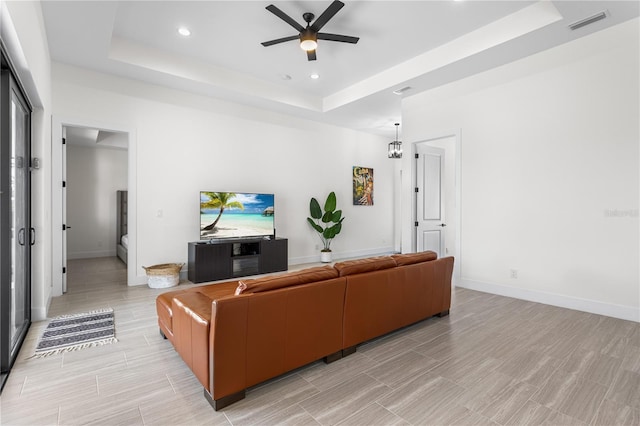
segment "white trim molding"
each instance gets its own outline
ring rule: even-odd
[[[636,307],[613,304],[592,300],[563,295],[513,287],[467,279],[462,279],[455,285],[459,287],[489,293],[544,304],[606,316],[636,322],[640,322],[640,309]]]

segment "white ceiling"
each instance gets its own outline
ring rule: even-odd
[[[332,1],[43,1],[42,6],[51,56],[55,61],[281,112],[391,137],[395,134],[394,122],[400,121],[400,97],[392,91],[410,85],[402,96],[408,96],[518,59],[638,16],[640,12],[638,1],[404,1],[349,1],[321,31],[360,37],[357,45],[319,40],[317,61],[309,62],[295,40],[265,48],[260,42],[292,35],[297,31],[264,8],[272,3],[302,24],[304,11],[319,16]],[[569,24],[602,11],[607,11],[607,18],[575,31],[568,29]],[[193,34],[187,38],[176,34],[179,26],[187,26]],[[317,72],[321,77],[314,81],[308,76]]]

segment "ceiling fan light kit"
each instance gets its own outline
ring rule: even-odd
[[[343,35],[324,33],[319,32],[327,23],[345,4],[340,1],[334,0],[324,12],[311,24],[315,16],[313,13],[307,12],[303,14],[303,18],[307,25],[304,27],[273,4],[266,7],[266,9],[287,23],[298,31],[298,35],[289,36],[260,43],[266,47],[281,43],[298,39],[300,40],[300,47],[307,52],[307,57],[309,61],[316,60],[316,56],[317,40],[324,40],[355,44],[359,41],[358,37],[347,36]]]
[[[300,46],[303,50],[308,51],[314,51],[317,47],[317,33],[313,32],[307,28],[300,35]]]

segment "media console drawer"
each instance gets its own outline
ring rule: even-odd
[[[211,242],[192,242],[188,244],[188,277],[189,281],[197,283],[227,279],[245,276],[284,271],[288,270],[288,240],[284,238],[258,239],[224,240]]]

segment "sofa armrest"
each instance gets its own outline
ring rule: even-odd
[[[438,264],[438,273],[442,274],[442,278],[444,285],[444,291],[442,303],[443,308],[442,311],[444,313],[449,311],[451,303],[451,285],[454,267],[454,257],[450,257],[440,258]]]
[[[205,388],[209,382],[209,364],[208,343],[210,331],[211,305],[211,299],[198,292],[192,291],[176,295],[172,301],[173,314],[174,346],[176,350]]]
[[[156,301],[156,309],[158,317],[158,325],[163,335],[175,346],[173,328],[173,309],[172,305],[174,297],[178,295],[183,294],[189,290],[178,290],[168,291],[157,296]]]

